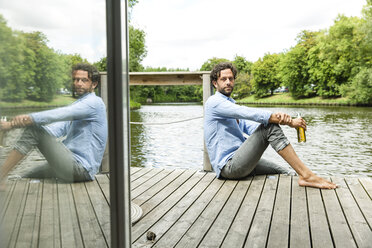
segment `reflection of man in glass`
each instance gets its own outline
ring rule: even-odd
[[[301,118],[292,119],[289,115],[281,112],[273,113],[260,109],[251,108],[237,105],[230,96],[233,91],[237,71],[231,63],[220,63],[214,67],[211,73],[211,82],[216,89],[216,94],[210,97],[205,104],[205,119],[204,126],[205,140],[212,166],[218,177],[230,179],[239,179],[249,175],[286,173],[286,170],[269,161],[260,158],[269,144],[281,155],[298,174],[299,178],[298,183],[302,186],[306,186],[331,189],[336,188],[335,184],[316,175],[300,160],[278,124],[287,125],[294,128],[301,127],[306,128],[306,122]],[[246,139],[243,135],[243,132],[250,136]]]
[[[107,123],[105,106],[101,98],[95,95],[94,90],[97,86],[100,80],[99,72],[94,66],[87,64],[77,64],[72,69],[73,83],[75,94],[79,97],[78,100],[68,106],[45,111],[22,115],[15,116],[12,121],[0,123],[0,128],[4,130],[9,130],[15,128],[25,127],[25,129],[0,169],[0,186],[4,183],[6,176],[31,149],[36,146],[45,157],[47,161],[47,163],[28,172],[24,177],[39,178],[58,178],[68,182],[94,180],[94,175],[98,172],[102,159],[106,144],[107,136]]]

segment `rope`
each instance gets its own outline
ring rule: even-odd
[[[182,120],[169,122],[162,123],[158,123],[144,122],[130,122],[130,124],[139,125],[162,125],[178,123],[189,121],[202,118],[204,117],[202,116],[198,117],[196,117]]]

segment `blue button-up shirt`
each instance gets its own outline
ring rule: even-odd
[[[72,152],[74,157],[88,172],[93,181],[95,174],[97,174],[102,160],[106,145],[107,137],[107,127],[106,108],[101,98],[96,96],[94,92],[85,94],[76,101],[68,106],[30,114],[31,117],[35,125],[43,126],[47,132],[56,137],[65,137],[63,142],[68,149]]]
[[[272,112],[260,109],[237,105],[233,99],[226,96],[217,91],[215,95],[209,97],[205,104],[204,125],[204,136],[211,164],[218,178],[220,177],[220,170],[224,167],[228,160],[232,158],[235,152],[242,144],[245,140],[243,133],[251,135],[261,123],[267,125]]]

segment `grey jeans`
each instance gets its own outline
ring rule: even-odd
[[[27,154],[36,146],[46,159],[47,163],[32,169],[21,176],[28,178],[58,178],[68,182],[87,181],[91,179],[89,174],[84,167],[75,160],[71,151],[61,142],[51,135],[42,127],[27,127],[15,144],[14,149],[25,155]]]
[[[262,158],[261,157],[269,144],[278,152],[290,144],[279,125],[275,124],[269,124],[265,127],[262,123],[254,132],[241,146],[235,153],[234,155],[221,170],[221,177],[228,179],[238,179],[253,175],[268,174],[287,174],[290,172],[288,169]]]

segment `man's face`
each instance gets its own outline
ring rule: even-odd
[[[225,69],[221,71],[220,70],[220,75],[217,80],[218,81],[213,81],[213,84],[217,91],[223,94],[228,97],[230,96],[233,90],[234,86],[234,76],[231,70],[232,69]]]
[[[74,89],[77,95],[80,96],[84,95],[84,94],[89,92],[89,93],[93,92],[93,91],[97,85],[97,83],[94,83],[89,79],[87,71],[79,70],[73,72],[73,81]]]

